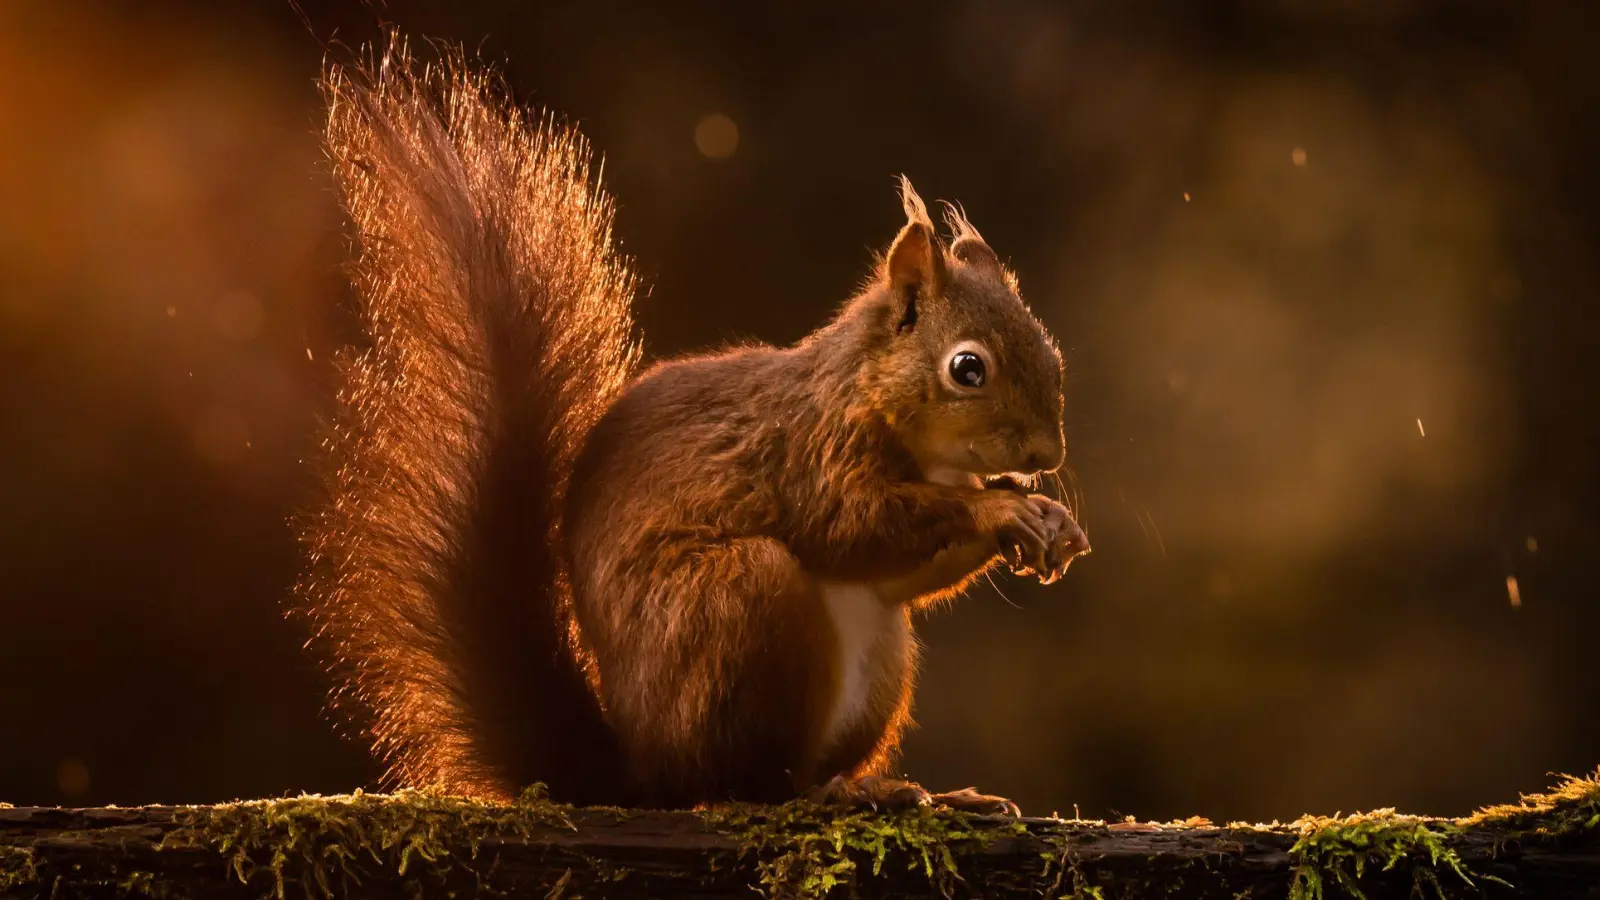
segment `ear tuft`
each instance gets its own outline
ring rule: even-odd
[[[902,203],[908,223],[921,223],[927,225],[932,232],[932,221],[924,202],[915,190],[908,177],[902,173],[899,177],[899,186]]]
[[[952,236],[952,241],[958,241],[969,238],[984,242],[983,237],[965,215],[964,209],[947,201],[939,201],[944,210],[944,221]]]

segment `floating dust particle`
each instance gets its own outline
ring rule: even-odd
[[[1185,202],[1190,202],[1191,198],[1190,192],[1185,191],[1182,196]]]
[[[1305,149],[1300,147],[1295,147],[1292,152],[1291,157],[1294,165],[1301,168],[1307,164],[1307,155]]]
[[[1538,552],[1538,542],[1536,538],[1530,535],[1526,540],[1526,547],[1529,554]]]
[[[1417,428],[1420,436],[1425,437],[1426,435],[1422,420],[1419,417],[1416,421]]]
[[[1506,576],[1506,588],[1511,607],[1515,609],[1520,608],[1522,604],[1521,599],[1518,581],[1515,576]]]
[[[305,349],[308,360],[314,361],[312,350],[310,347],[306,347]]]
[[[721,113],[710,113],[700,119],[694,130],[694,142],[701,154],[710,159],[722,159],[732,156],[737,149],[739,141],[739,129],[730,117]]]
[[[177,315],[177,307],[169,305],[166,309],[166,315],[170,318],[175,318]]]

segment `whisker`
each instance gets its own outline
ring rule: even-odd
[[[1147,541],[1151,541],[1151,533],[1143,511],[1135,510],[1134,515]]]
[[[1058,486],[1063,495],[1062,502],[1067,504],[1074,519],[1087,537],[1088,529],[1084,507],[1084,497],[1081,484],[1074,469],[1065,466],[1064,470],[1070,483],[1070,488],[1062,480],[1059,472],[1055,474]]]
[[[1154,520],[1153,515],[1147,513],[1150,519],[1152,529],[1155,533],[1158,545],[1163,558],[1167,558],[1167,552],[1162,535]]]
[[[1001,590],[993,579],[992,572],[987,571],[983,574],[997,595],[1009,605],[1020,610],[1022,607],[1009,599]]]

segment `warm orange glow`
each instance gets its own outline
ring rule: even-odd
[[[738,32],[609,25],[560,4],[502,4],[487,46],[481,12],[391,10],[400,27],[484,54],[525,96],[594,131],[625,208],[618,232],[652,275],[641,310],[655,360],[749,338],[789,341],[824,319],[885,233],[884,190],[906,168],[934,194],[963,197],[1024,271],[1030,304],[1067,349],[1068,482],[1094,512],[1096,555],[1046,592],[995,574],[1013,609],[988,589],[920,629],[929,651],[903,772],[945,788],[975,783],[1043,809],[1264,817],[1367,803],[1461,804],[1486,794],[1464,786],[1495,778],[1505,793],[1582,752],[1565,718],[1586,699],[1581,635],[1595,620],[1579,550],[1592,521],[1579,302],[1599,274],[1584,210],[1583,83],[1547,45],[1569,4],[1498,4],[1507,23],[1536,6],[1512,39],[1459,27],[1373,71],[1319,16],[1373,17],[1373,35],[1440,4],[1265,0],[1239,5],[1241,22],[1288,24],[1316,51],[1295,61],[1217,56],[1218,41],[1154,40],[1060,4],[959,4],[946,14],[855,16],[841,38],[791,35],[806,52],[727,54]],[[322,743],[291,755],[244,724],[265,720],[292,744],[323,736],[315,684],[286,668],[299,629],[265,630],[295,569],[283,520],[317,503],[308,483],[354,306],[344,277],[355,234],[319,140],[321,40],[343,59],[376,34],[353,26],[365,4],[308,4],[314,38],[282,2],[259,16],[188,0],[175,4],[0,3],[0,338],[4,346],[6,587],[0,614],[14,676],[0,703],[20,736],[0,759],[13,801],[57,801],[61,759],[85,761],[94,803],[175,800],[199,791],[346,789],[359,782]],[[1490,605],[1465,615],[1457,561],[1487,551],[1501,571],[1530,571],[1541,606],[1523,618],[1519,576],[1502,577],[1516,633]],[[456,445],[427,460],[389,444],[369,448],[400,460],[386,475],[428,489],[469,485]],[[440,733],[439,760],[462,752],[441,709],[393,700],[405,727]],[[351,500],[340,514],[382,527],[394,517]],[[149,691],[118,675],[136,667],[170,675]],[[561,223],[529,223],[529,257]],[[433,369],[398,346],[410,379]],[[376,566],[348,590],[383,590]],[[874,34],[886,22],[940,36]],[[403,645],[370,668],[408,665]],[[422,285],[439,279],[420,265],[400,276]],[[715,114],[730,141],[706,142]],[[350,701],[389,702],[371,685]]]

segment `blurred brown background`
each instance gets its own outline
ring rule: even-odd
[[[320,718],[321,684],[277,610],[298,564],[285,520],[308,496],[302,459],[327,396],[325,363],[343,334],[345,234],[317,142],[322,41],[360,45],[387,19],[414,36],[463,42],[501,63],[522,97],[576,119],[604,154],[622,239],[648,277],[639,312],[653,356],[738,338],[798,339],[851,290],[899,222],[891,176],[906,171],[926,196],[957,199],[1022,276],[1023,290],[1067,351],[1069,454],[1096,554],[1047,591],[1006,578],[925,623],[926,668],[904,769],[940,788],[976,784],[1040,811],[1263,819],[1380,806],[1453,814],[1600,764],[1600,612],[1592,563],[1600,532],[1592,315],[1600,267],[1600,85],[1591,56],[1600,18],[1589,2],[1322,0],[839,3],[413,2],[4,2],[0,13],[0,799],[20,804],[219,800],[369,784],[374,768]]]

